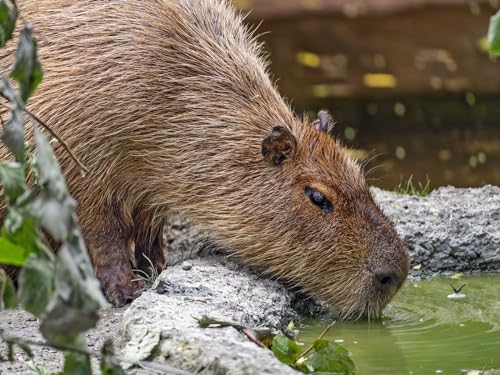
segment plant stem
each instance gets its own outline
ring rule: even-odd
[[[88,168],[82,164],[78,158],[74,154],[69,147],[57,134],[53,129],[34,114],[24,107],[22,108],[31,119],[36,122],[49,132],[62,146],[69,155],[82,171],[82,176],[89,172]],[[10,100],[1,93],[0,94],[5,100]],[[10,109],[8,106],[3,103],[1,105],[5,108]],[[2,123],[3,125],[3,118]]]
[[[312,350],[313,348],[313,343],[306,348],[306,350],[295,360],[294,364],[295,364],[301,360],[301,359],[306,357]],[[318,340],[322,338],[327,334],[330,329],[336,322],[336,320],[333,321],[325,327],[316,340]]]
[[[88,168],[82,164],[78,158],[74,155],[72,151],[69,147],[51,128],[35,115],[25,108],[25,112],[27,113],[30,118],[39,124],[44,128],[58,141],[73,160],[79,167],[82,171],[82,176],[86,176],[84,175],[89,172]]]
[[[252,331],[252,330],[237,322],[221,320],[216,318],[209,317],[205,315],[200,318],[196,319],[198,323],[201,328],[209,328],[210,326],[223,327],[232,327],[244,334],[249,340],[253,342],[260,347],[269,350],[269,349]]]

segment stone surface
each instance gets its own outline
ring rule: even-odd
[[[449,274],[459,272],[500,272],[500,188],[488,185],[481,188],[458,189],[451,187],[442,187],[434,191],[427,197],[400,195],[374,188],[373,191],[377,201],[385,213],[394,223],[398,232],[409,248],[413,275]]]
[[[270,351],[262,349],[233,327],[217,328],[200,328],[196,319],[205,316],[238,322],[249,327],[280,327],[295,315],[291,307],[291,298],[284,288],[277,283],[242,270],[235,264],[218,260],[205,259],[192,261],[192,269],[186,270],[180,265],[168,268],[159,277],[154,287],[139,297],[124,314],[122,336],[124,340],[122,354],[123,358],[136,361],[146,359],[154,353],[155,360],[198,374],[292,374],[296,372],[278,361]]]

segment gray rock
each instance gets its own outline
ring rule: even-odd
[[[459,189],[452,187],[441,187],[426,197],[407,196],[372,188],[376,200],[386,214],[394,223],[398,232],[409,248],[413,274],[427,276],[435,274],[448,274],[458,272],[500,272],[500,188],[488,185],[480,188]]]
[[[172,215],[168,220],[164,230],[164,242],[166,246],[166,258],[167,266],[170,266],[180,264],[187,259],[191,259],[206,255],[209,249],[207,238],[205,234],[194,226],[187,220],[178,215]]]
[[[280,327],[294,317],[289,294],[276,282],[260,278],[232,263],[223,264],[217,260],[206,259],[192,261],[192,269],[186,272],[182,266],[174,266],[167,269],[160,275],[154,287],[136,299],[124,315],[121,335],[124,339],[122,346],[122,356],[128,360],[136,361],[148,358],[154,354],[154,362],[162,362],[174,367],[200,374],[295,374],[294,370],[278,361],[271,352],[260,348],[237,330],[231,327],[219,328],[200,328],[196,319],[205,315],[216,318],[235,321],[249,327]]]

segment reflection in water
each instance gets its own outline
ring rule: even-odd
[[[468,284],[463,291],[467,297],[461,300],[451,300],[446,297],[450,292],[449,279],[438,279],[407,284],[385,311],[383,321],[375,323],[361,322],[344,322],[333,327],[328,338],[342,341],[351,352],[359,374],[430,374],[435,373],[458,374],[465,369],[500,369],[500,276],[495,276],[472,276],[463,278],[463,282]],[[306,321],[299,339],[309,343],[317,336],[326,322]]]

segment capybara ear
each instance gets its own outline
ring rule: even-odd
[[[318,117],[312,124],[316,129],[326,133],[330,133],[332,131],[335,124],[333,123],[332,118],[330,114],[327,110],[320,110],[317,115]]]
[[[275,126],[269,136],[264,139],[262,143],[262,153],[266,161],[272,166],[279,166],[295,152],[297,144],[295,137],[288,129],[282,126]]]

